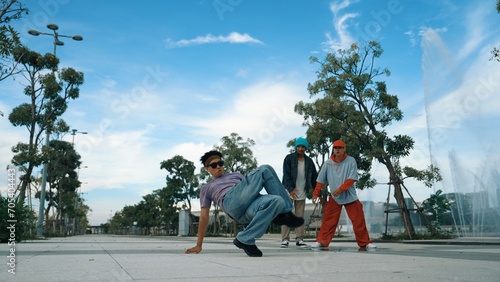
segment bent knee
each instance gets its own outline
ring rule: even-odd
[[[259,169],[262,170],[273,170],[273,169],[270,165],[266,164],[259,166]]]
[[[278,206],[277,207],[282,209],[283,208],[286,206],[285,201],[282,197],[274,195],[269,195],[273,197],[273,201],[272,201],[274,205]]]

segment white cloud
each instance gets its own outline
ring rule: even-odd
[[[418,39],[414,32],[411,30],[410,30],[406,32],[403,33],[408,36],[410,43],[411,46],[413,47],[417,45],[418,45]]]
[[[477,5],[479,6],[474,6],[472,11],[466,15],[465,27],[464,27],[466,35],[463,37],[466,39],[460,51],[457,55],[458,59],[462,59],[465,58],[477,50],[479,46],[483,45],[483,42],[487,37],[488,32],[485,28],[484,19],[483,15],[487,13],[486,9],[491,9],[490,5]]]
[[[258,143],[268,143],[273,142],[275,136],[282,134],[290,126],[300,125],[302,121],[301,117],[293,111],[295,103],[306,98],[305,85],[296,85],[280,82],[269,82],[265,81],[248,87],[241,90],[235,94],[235,100],[230,103],[225,111],[219,116],[211,119],[194,121],[190,124],[196,128],[200,128],[202,132],[206,132],[208,135],[221,137],[229,134],[233,132],[237,132],[241,135],[253,139]],[[291,135],[289,139],[294,138]]]
[[[237,71],[236,76],[236,77],[240,77],[245,78],[247,77],[249,72],[248,69],[241,69]]]
[[[343,1],[339,3],[335,2],[330,4],[330,9],[332,12],[334,17],[333,22],[334,28],[337,35],[339,39],[333,38],[328,32],[325,36],[327,37],[327,41],[322,44],[327,50],[327,52],[332,51],[336,51],[340,49],[349,49],[350,45],[356,41],[349,32],[348,29],[349,28],[348,21],[350,19],[358,17],[358,14],[353,13],[349,13],[341,15],[339,14],[341,10],[345,8],[358,1]]]
[[[345,1],[337,2],[332,2],[330,5],[330,9],[336,16],[338,13],[338,12],[354,3],[359,2],[359,0],[349,1],[351,0],[343,0]]]
[[[243,44],[247,43],[258,44],[263,45],[263,42],[250,36],[249,34],[241,34],[237,32],[232,32],[226,36],[220,36],[222,35],[216,36],[209,34],[204,36],[200,36],[193,39],[184,39],[176,41],[169,38],[165,40],[166,47],[169,48],[183,47],[197,45],[219,43]]]
[[[277,82],[265,80],[242,89],[235,94],[235,98],[223,106],[224,110],[218,115],[204,120],[196,119],[190,119],[186,125],[194,130],[198,136],[204,136],[202,140],[213,140],[212,144],[200,143],[183,144],[184,147],[174,147],[179,152],[184,152],[198,166],[198,160],[202,153],[210,149],[216,144],[220,144],[220,138],[235,132],[245,139],[249,138],[255,141],[254,154],[260,164],[271,164],[280,175],[283,158],[289,152],[285,145],[289,140],[301,136],[305,136],[305,128],[301,126],[303,119],[293,111],[295,103],[301,100],[308,101],[308,96],[305,89],[305,85],[285,81]]]
[[[155,128],[151,127],[147,127],[141,130],[114,132],[108,132],[102,136],[96,136],[91,134],[79,136],[80,137],[75,144],[77,150],[82,156],[83,165],[87,165],[89,167],[81,172],[81,179],[89,183],[87,191],[95,189],[121,189],[128,185],[136,185],[138,189],[144,189],[155,177],[160,177],[161,173],[159,169],[161,158],[150,145],[151,141],[147,135]]]

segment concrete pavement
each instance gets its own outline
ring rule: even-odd
[[[298,249],[293,245],[286,249],[281,249],[279,237],[275,235],[267,235],[256,242],[264,254],[262,258],[247,257],[244,252],[232,244],[233,238],[210,237],[206,239],[201,254],[183,254],[184,249],[194,246],[196,242],[196,237],[164,237],[93,235],[84,235],[65,238],[52,238],[45,240],[16,243],[15,257],[14,261],[6,243],[1,247],[4,263],[0,264],[0,281],[263,281],[438,281],[500,281],[500,238],[466,238],[447,240],[396,242],[375,241],[378,247],[375,252],[357,252],[357,246],[352,239],[334,239],[328,251],[317,251]]]

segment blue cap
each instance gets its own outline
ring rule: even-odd
[[[295,148],[296,148],[301,145],[305,147],[307,150],[308,148],[308,141],[304,138],[300,137],[296,139],[295,144]]]

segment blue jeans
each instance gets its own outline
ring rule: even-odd
[[[224,198],[223,205],[224,211],[239,223],[248,224],[245,229],[237,234],[236,238],[241,242],[250,245],[255,245],[255,239],[263,236],[271,222],[278,214],[292,211],[293,207],[292,202],[289,196],[272,167],[268,165],[262,165],[245,176],[241,182],[228,191]],[[263,187],[268,194],[259,194]]]

